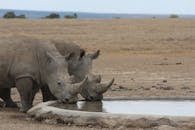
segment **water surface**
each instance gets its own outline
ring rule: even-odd
[[[130,100],[116,100],[112,101],[108,101],[92,102],[80,101],[76,103],[78,104],[58,104],[54,106],[65,109],[78,110],[82,111],[99,112],[111,113],[124,114],[134,114],[153,115],[158,115],[177,116],[195,116],[195,101],[174,101],[152,100],[154,101],[148,100],[138,100],[134,101]]]

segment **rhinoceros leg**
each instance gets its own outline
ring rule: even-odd
[[[16,82],[16,87],[20,95],[21,101],[22,106],[21,106],[20,110],[21,112],[25,112],[32,107],[33,100],[35,95],[38,90],[38,89],[37,85],[36,87],[32,79],[30,78],[20,78],[22,79],[18,79]]]
[[[45,102],[51,100],[56,100],[56,99],[50,91],[47,85],[45,85],[41,87],[41,90],[43,98],[43,102]]]
[[[8,88],[1,88],[0,91],[0,98],[1,98],[5,101],[6,105],[6,107],[17,107],[17,104],[13,102],[12,98],[11,100],[10,91],[12,89]]]

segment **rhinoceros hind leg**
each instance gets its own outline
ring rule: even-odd
[[[5,102],[6,106],[5,104],[5,107],[9,107],[13,108],[18,107],[16,103],[15,104],[10,95],[10,88],[1,88],[0,91],[0,98],[2,98]]]
[[[16,82],[16,87],[20,95],[21,101],[21,105],[22,103],[20,110],[22,112],[27,112],[32,106],[33,100],[35,95],[38,90],[37,88],[39,87],[35,86],[33,85],[35,85],[33,80],[30,78],[20,78],[22,79],[18,79]]]
[[[56,97],[55,98],[49,89],[48,86],[45,85],[41,87],[42,96],[43,98],[43,102],[49,101],[52,100],[57,100]]]

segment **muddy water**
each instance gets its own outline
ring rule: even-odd
[[[99,112],[113,113],[124,114],[135,114],[154,115],[159,115],[178,116],[195,116],[195,101],[161,101],[163,100],[156,101],[158,100],[150,101],[138,100],[134,101],[122,100],[116,100],[112,101],[106,101],[94,102],[90,102],[80,101],[76,103],[78,104],[58,104],[54,106],[65,109],[78,110],[82,111]]]

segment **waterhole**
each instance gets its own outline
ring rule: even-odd
[[[77,104],[54,104],[53,106],[64,109],[76,110],[80,111],[99,112],[109,113],[124,114],[133,114],[152,115],[156,115],[175,116],[195,116],[195,101],[186,100],[184,101],[178,101],[154,100],[135,100],[137,101],[129,100],[113,100],[111,101],[106,101],[92,102],[82,101],[78,101]]]

